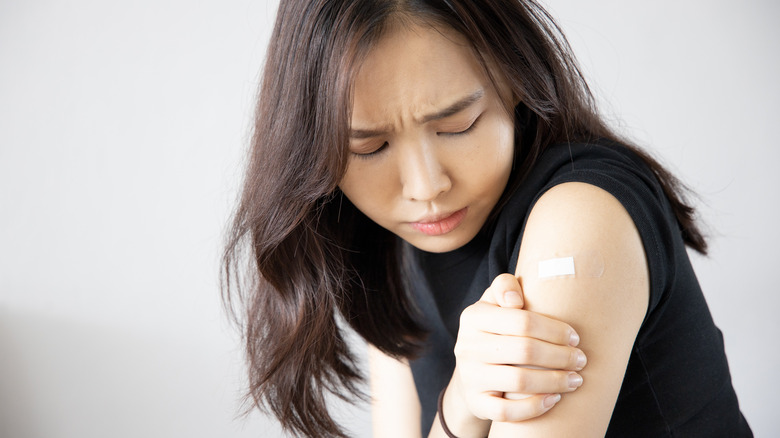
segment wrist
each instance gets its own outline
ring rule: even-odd
[[[439,405],[439,415],[442,426],[446,425],[452,435],[458,438],[467,438],[486,437],[489,432],[491,421],[479,418],[474,416],[461,396],[454,378],[442,392]]]

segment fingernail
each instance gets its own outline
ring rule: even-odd
[[[587,361],[587,359],[585,355],[582,351],[579,351],[577,355],[576,368],[577,370],[581,370],[586,365]]]
[[[561,395],[559,394],[553,394],[546,397],[545,397],[543,402],[544,408],[549,408],[556,404],[561,399]]]
[[[522,306],[523,304],[522,298],[518,292],[514,291],[507,291],[503,293],[504,304],[511,306]]]
[[[578,345],[580,341],[580,337],[579,336],[576,332],[572,331],[570,335],[570,337],[569,344],[572,346],[576,346]]]
[[[569,388],[573,389],[577,388],[581,386],[583,382],[583,378],[579,375],[575,373],[570,373],[568,376],[568,380]]]

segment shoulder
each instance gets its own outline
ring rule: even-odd
[[[646,310],[649,282],[648,266],[640,233],[631,217],[621,202],[606,190],[588,183],[570,182],[555,186],[546,191],[533,206],[527,220],[519,251],[516,272],[522,276],[524,282],[523,287],[532,293],[535,289],[544,290],[547,296],[539,296],[540,303],[548,301],[558,309],[560,302],[549,297],[559,294],[568,294],[578,289],[587,288],[589,297],[615,289],[623,291],[634,291],[634,295],[641,300],[639,306]],[[551,263],[566,263],[569,267],[563,272],[550,271]],[[580,302],[579,296],[567,296],[565,302]]]
[[[641,157],[630,148],[616,143],[602,144],[578,143],[566,144],[553,144],[546,148],[522,182],[514,191],[501,215],[508,228],[514,227],[518,217],[526,217],[540,197],[548,192],[553,187],[572,182],[580,182],[601,188],[616,198],[636,221],[646,214],[642,212],[650,206],[662,207],[665,199],[663,191],[654,174]],[[566,189],[568,193],[576,189]]]
[[[613,251],[618,248],[627,249],[627,237],[636,237],[638,231],[632,217],[619,199],[606,189],[590,183],[575,181],[556,185],[546,190],[532,206],[526,222],[522,245],[527,247],[542,239],[548,244],[571,246],[573,248],[597,247],[603,251]]]
[[[682,243],[676,218],[660,184],[652,171],[640,156],[630,148],[616,143],[598,144],[558,144],[551,146],[542,154],[523,185],[516,192],[500,217],[497,229],[508,241],[504,247],[496,246],[506,258],[509,269],[517,266],[520,245],[529,246],[533,237],[526,234],[532,230],[536,234],[545,232],[554,234],[544,239],[561,238],[560,232],[571,230],[572,235],[566,238],[581,241],[586,238],[604,245],[609,242],[626,243],[621,236],[630,235],[639,237],[639,254],[644,256],[643,264],[647,265],[652,287],[652,308],[658,302],[669,284]]]

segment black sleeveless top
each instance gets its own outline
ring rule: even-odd
[[[637,336],[606,435],[610,437],[746,437],[753,435],[740,410],[732,385],[721,333],[714,324],[689,260],[677,221],[659,184],[642,160],[627,148],[618,145],[560,144],[546,150],[530,174],[501,211],[493,226],[483,231],[468,244],[452,252],[439,254],[423,252],[406,244],[404,249],[413,296],[424,317],[423,321],[430,332],[424,353],[410,363],[422,408],[421,430],[426,437],[437,410],[437,396],[450,380],[455,365],[454,350],[461,310],[479,299],[495,277],[501,273],[514,272],[525,222],[535,201],[552,186],[568,182],[584,182],[600,187],[618,199],[636,224],[644,246],[650,277],[650,294],[648,310]]]

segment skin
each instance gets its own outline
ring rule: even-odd
[[[632,344],[646,310],[648,295],[647,267],[637,230],[620,203],[600,188],[570,182],[551,189],[534,206],[525,231],[516,272],[498,276],[479,301],[463,311],[455,350],[456,367],[445,393],[443,414],[455,436],[603,436],[616,400]],[[513,157],[513,122],[502,103],[506,90],[495,90],[467,43],[453,31],[401,23],[387,32],[365,59],[356,77],[349,165],[339,188],[365,215],[421,250],[433,252],[452,251],[469,242],[479,231],[507,184]],[[375,436],[419,436],[420,407],[409,366],[370,347],[372,410]],[[601,278],[543,281],[535,280],[530,260],[539,255],[563,255],[597,250],[604,257],[605,273]],[[436,418],[429,436],[445,436]],[[518,393],[532,396],[514,401]]]

